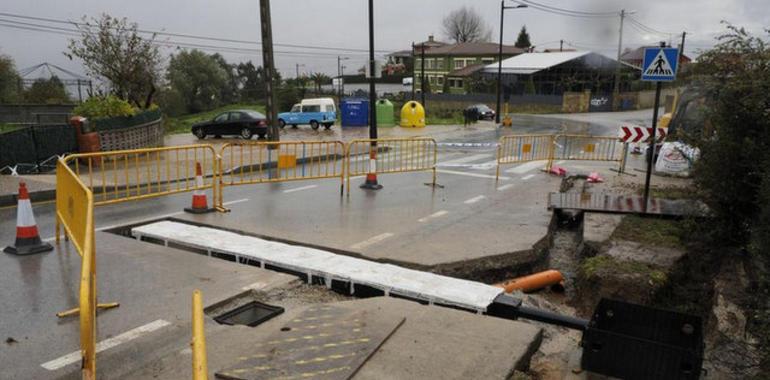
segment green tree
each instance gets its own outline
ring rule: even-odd
[[[701,197],[714,214],[713,223],[709,223],[708,234],[719,246],[740,247],[755,241],[766,254],[770,245],[770,158],[770,49],[762,39],[750,35],[743,29],[727,24],[728,31],[719,38],[720,42],[716,46],[699,57],[699,62],[693,69],[693,80],[706,102],[706,123],[696,130],[678,131],[684,140],[699,148],[701,153],[694,166],[694,180]]]
[[[29,88],[23,92],[24,101],[28,103],[38,103],[59,104],[68,103],[70,100],[65,88],[60,79],[56,76],[53,76],[48,79],[39,78]]]
[[[171,57],[167,70],[167,79],[171,88],[176,91],[182,99],[187,112],[195,113],[215,108],[222,104],[222,94],[227,84],[227,74],[214,57],[197,50],[182,51]]]
[[[223,104],[232,104],[237,102],[240,100],[239,81],[236,65],[228,63],[222,55],[216,53],[211,56],[224,71],[226,80],[221,90],[220,99]]]
[[[238,82],[240,87],[240,95],[243,99],[247,99],[253,101],[264,100],[266,95],[265,91],[266,89],[264,70],[261,66],[256,66],[250,61],[244,63],[240,63],[236,66],[236,70],[238,78]],[[280,84],[282,82],[280,73],[276,72],[273,77],[276,84]]]
[[[515,47],[525,49],[531,47],[530,36],[528,32],[527,33],[526,25],[524,25],[521,29],[518,35],[517,40],[515,44]]]
[[[11,57],[4,55],[0,55],[0,103],[10,103],[18,101],[18,93],[19,81],[20,79],[15,67],[15,63]]]
[[[158,48],[153,42],[155,36],[144,38],[139,35],[137,23],[129,23],[126,18],[120,19],[104,14],[98,19],[88,19],[84,16],[81,23],[75,24],[81,35],[80,39],[70,39],[68,50],[64,54],[71,59],[76,57],[82,60],[89,75],[100,78],[109,84],[111,93],[140,108],[151,108],[160,74],[160,66],[161,60]]]
[[[311,74],[310,79],[314,84],[316,89],[316,92],[321,92],[321,86],[330,82],[331,78],[327,75],[323,73],[319,72],[318,72]]]

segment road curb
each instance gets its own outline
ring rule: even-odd
[[[54,200],[56,197],[56,189],[50,190],[44,190],[33,192],[29,192],[31,202],[33,203]],[[18,201],[18,194],[9,194],[5,195],[0,195],[0,207],[4,207],[13,206],[17,205]]]

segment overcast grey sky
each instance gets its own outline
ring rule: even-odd
[[[104,12],[137,22],[142,29],[246,40],[259,40],[258,0],[134,0],[129,2],[124,0],[3,0],[0,12],[65,20],[78,20],[82,15],[97,16]],[[688,55],[713,44],[714,36],[724,30],[719,20],[727,20],[764,36],[763,28],[770,26],[770,8],[765,0],[534,0],[542,4],[575,10],[597,12],[617,11],[623,8],[636,11],[632,17],[655,30],[679,34],[685,29],[688,33],[686,49]],[[278,43],[363,49],[368,47],[367,0],[272,0],[274,42]],[[464,5],[475,8],[494,31],[493,36],[498,37],[500,1],[494,0],[375,0],[376,49],[389,51],[408,49],[412,41],[425,40],[430,33],[443,40],[440,21],[449,12]],[[528,8],[506,11],[505,41],[512,44],[521,26],[525,23],[537,48],[558,47],[561,38],[582,50],[591,50],[614,57],[617,45],[618,17],[602,19],[572,18]],[[67,60],[63,55],[69,37],[65,35],[15,29],[0,25],[0,52],[14,58],[19,69],[47,61],[77,72],[83,72],[80,62]],[[276,63],[283,76],[293,76],[296,62],[302,64],[301,72],[321,71],[336,75],[336,55],[349,55],[346,72],[351,72],[364,64],[365,53],[311,50],[276,46],[276,51],[293,53],[278,53]],[[624,33],[624,46],[635,47],[669,38],[643,32],[627,23]],[[261,65],[261,56],[256,52],[224,52],[224,56],[231,62],[252,60]],[[159,37],[165,39],[226,47],[255,48],[260,46],[218,42],[200,41],[175,37]],[[0,23],[11,20],[62,27],[66,26],[0,16]],[[165,56],[172,53],[174,49],[163,48]]]

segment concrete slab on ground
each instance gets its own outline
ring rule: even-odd
[[[172,342],[184,346],[190,340],[191,296],[194,289],[201,289],[209,302],[226,299],[244,291],[244,287],[272,288],[293,281],[294,277],[161,246],[149,244],[107,233],[96,233],[98,294],[100,302],[120,302],[120,308],[100,311],[98,318],[98,342],[111,347],[98,354],[97,367],[101,378],[112,378],[165,351]],[[52,252],[30,256],[0,255],[0,279],[3,290],[0,294],[0,336],[4,342],[0,348],[0,377],[10,379],[79,378],[80,361],[79,317],[58,319],[55,313],[77,306],[80,274],[80,256],[72,246],[63,242]]]
[[[380,177],[385,187],[377,192],[357,189],[363,179],[353,179],[350,197],[335,196],[340,184],[332,180],[313,182],[314,187],[295,192],[285,193],[289,186],[300,188],[302,184],[288,185],[262,185],[249,187],[251,201],[238,204],[227,214],[180,215],[175,218],[252,234],[325,247],[335,250],[356,253],[364,257],[422,269],[461,263],[503,254],[512,254],[506,259],[511,265],[532,262],[532,249],[548,234],[551,215],[545,208],[544,189],[557,189],[561,179],[541,174],[532,175],[528,181],[516,183],[502,191],[497,189],[509,182],[495,183],[494,179],[470,177],[461,172],[457,174],[439,173],[438,181],[444,188],[432,188],[423,184],[430,181],[430,173],[405,173]],[[232,198],[225,193],[225,200]]]
[[[541,341],[541,329],[531,324],[488,317],[442,307],[421,305],[414,302],[391,298],[378,297],[367,299],[347,301],[326,305],[360,313],[364,325],[368,320],[405,318],[405,321],[363,365],[353,379],[507,379],[515,369],[524,370]],[[257,353],[258,345],[268,341],[268,337],[280,333],[281,329],[312,306],[301,306],[287,309],[284,314],[253,328],[242,326],[222,326],[206,318],[206,331],[208,351],[208,366],[211,373],[230,367],[241,358]],[[154,363],[150,363],[143,369],[126,375],[126,378],[137,379],[172,378],[190,378],[190,355],[188,351],[181,351]]]

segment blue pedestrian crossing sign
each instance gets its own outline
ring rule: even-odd
[[[649,47],[651,48],[645,48],[642,69],[642,81],[657,81],[666,82],[675,80],[678,64],[678,48]]]

